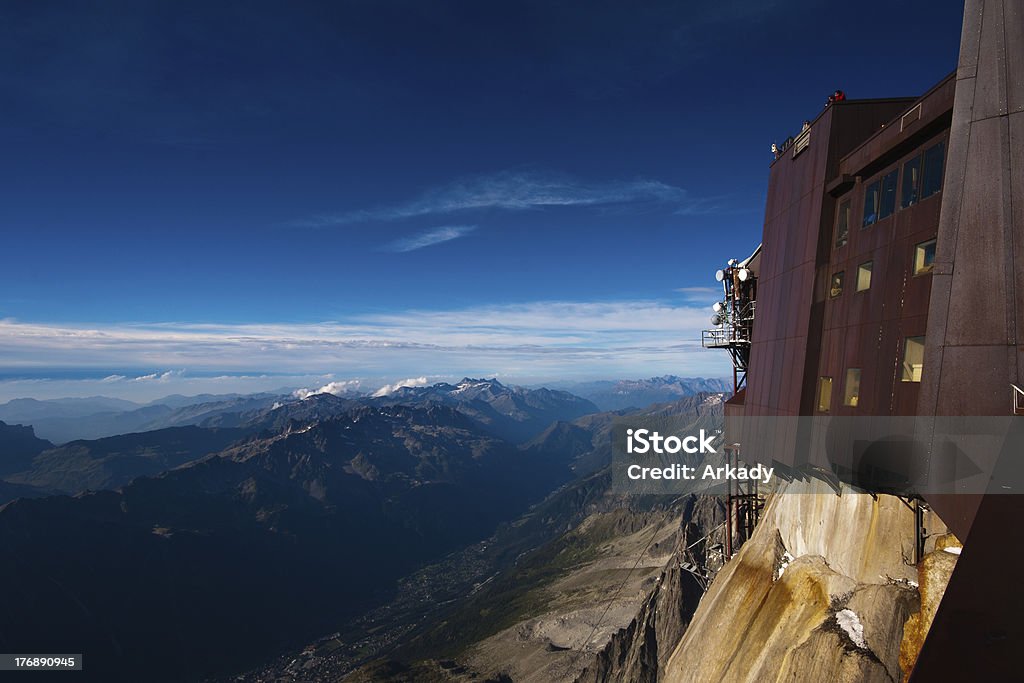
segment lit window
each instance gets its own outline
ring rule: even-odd
[[[861,292],[869,289],[871,285],[871,280],[873,265],[872,260],[858,265],[857,276],[856,291]]]
[[[831,403],[832,380],[831,377],[820,377],[819,382],[818,409],[821,412],[829,412]]]
[[[924,199],[940,191],[942,187],[943,177],[944,155],[944,143],[940,143],[927,150],[924,154],[924,166],[921,190],[921,198]]]
[[[857,407],[859,400],[859,396],[861,372],[860,368],[849,368],[846,373],[844,389],[844,405],[848,406]]]
[[[836,273],[832,276],[829,294],[831,298],[835,298],[841,295],[843,291],[844,279],[844,272],[841,271]]]
[[[867,227],[873,224],[878,220],[878,216],[880,193],[880,181],[876,181],[867,187],[865,194],[862,227]]]
[[[850,200],[846,200],[840,203],[837,220],[836,235],[835,245],[837,248],[846,245],[848,241],[850,213]]]
[[[936,240],[934,239],[916,245],[915,250],[913,275],[926,274],[932,272],[934,262],[936,245]]]
[[[898,172],[898,168],[883,177],[881,181],[881,190],[879,216],[879,220],[883,219],[895,213]]]
[[[924,356],[924,336],[906,338],[903,354],[903,358],[901,376],[901,381],[906,382],[920,382],[922,373]]]
[[[903,177],[901,195],[901,208],[906,208],[914,204],[918,201],[918,196],[920,185],[921,156],[920,155],[906,162],[903,167]]]

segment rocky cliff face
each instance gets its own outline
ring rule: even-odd
[[[654,588],[629,626],[617,632],[576,680],[580,683],[598,683],[611,680],[651,683],[658,680],[671,653],[671,646],[679,641],[688,626],[704,592],[701,578],[684,569],[684,565],[704,566],[709,547],[724,543],[725,505],[718,497],[700,497],[689,500],[689,508],[683,515],[684,521],[672,557],[663,570]]]
[[[902,677],[899,660],[905,622],[919,610],[917,570],[913,563],[915,538],[913,512],[896,497],[855,494],[845,489],[838,496],[821,484],[792,483],[770,502],[754,535],[716,579],[666,666],[665,681],[790,681],[794,680],[899,681]]]
[[[695,540],[684,533],[658,584],[631,625],[615,636],[577,680],[586,683],[609,681],[791,681],[796,680],[901,681],[911,667],[955,559],[955,553],[942,548],[957,541],[940,539],[939,548],[916,565],[914,512],[899,498],[842,492],[838,495],[821,483],[794,482],[771,498],[754,533],[737,555],[720,570],[704,596],[698,581],[680,566],[704,558],[682,553]]]

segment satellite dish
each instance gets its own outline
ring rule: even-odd
[[[745,268],[741,268],[738,273],[738,277],[740,281],[745,281],[753,275],[749,270]]]
[[[724,306],[722,302],[715,302],[712,307],[715,313],[719,313],[723,310]]]
[[[725,278],[725,271],[720,269],[716,271],[715,275],[716,281],[722,282]]]
[[[722,324],[722,319],[720,315],[716,314],[712,316],[710,320],[711,324],[717,326]]]

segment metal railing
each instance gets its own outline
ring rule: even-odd
[[[707,348],[719,348],[751,344],[752,332],[756,302],[751,301],[741,308],[733,311],[722,311],[723,322],[718,328],[702,330],[702,347]]]

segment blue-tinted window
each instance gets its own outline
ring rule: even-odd
[[[916,203],[919,199],[921,163],[921,156],[919,155],[906,162],[903,167],[903,175],[900,208],[906,208]]]
[[[939,143],[926,151],[924,154],[924,166],[922,182],[921,198],[924,199],[940,191],[942,187],[943,178],[944,156],[944,143]]]
[[[867,187],[865,194],[862,228],[872,225],[878,220],[878,216],[880,192],[880,182],[876,181]]]
[[[932,272],[936,249],[936,240],[932,239],[915,246],[914,267],[913,271],[914,275],[926,274]]]
[[[898,168],[891,172],[883,177],[881,181],[881,191],[879,215],[879,219],[883,219],[895,213],[898,172]]]

